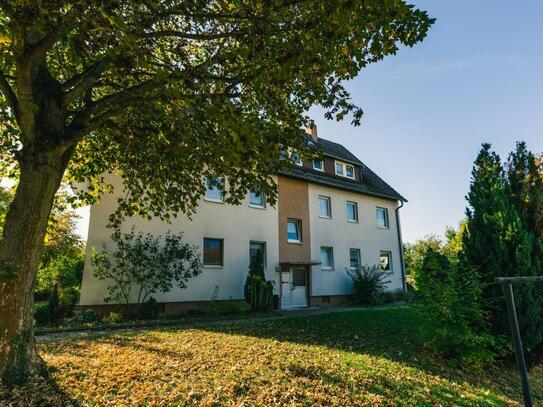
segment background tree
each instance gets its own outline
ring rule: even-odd
[[[326,118],[342,119],[351,112],[356,125],[363,114],[351,101],[342,83],[356,76],[363,67],[397,51],[399,43],[411,46],[423,39],[433,20],[424,12],[399,0],[267,1],[202,1],[150,0],[93,2],[73,0],[62,2],[3,2],[0,11],[0,116],[3,129],[0,142],[2,169],[16,162],[18,177],[17,191],[7,213],[0,248],[0,376],[6,384],[23,380],[41,366],[34,344],[32,326],[32,293],[40,252],[53,199],[66,169],[73,179],[86,182],[89,188],[79,195],[92,203],[104,190],[103,173],[121,172],[125,190],[113,221],[119,222],[123,215],[158,216],[165,220],[179,211],[191,213],[204,190],[202,176],[225,178],[226,202],[238,203],[250,187],[259,186],[273,204],[276,188],[270,174],[286,163],[279,161],[281,151],[288,146],[303,148],[303,136],[299,129],[309,121],[304,114],[315,103],[327,108]]]

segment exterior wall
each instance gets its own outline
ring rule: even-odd
[[[308,182],[288,177],[278,176],[278,220],[279,262],[298,261],[311,261],[311,256],[310,240],[311,232],[310,216],[308,204]],[[291,243],[287,242],[287,219],[297,219],[301,220],[302,226],[302,239],[301,243]]]
[[[401,263],[395,213],[396,201],[383,199],[359,194],[315,184],[309,184],[309,208],[311,224],[311,258],[320,259],[320,246],[328,246],[333,247],[334,262],[334,270],[322,270],[320,265],[312,267],[311,276],[312,287],[311,296],[346,295],[351,294],[352,280],[345,270],[350,267],[349,248],[361,249],[361,264],[375,265],[379,263],[380,250],[392,251],[392,272],[389,276],[390,283],[387,288],[392,291],[402,289],[402,282]],[[331,197],[332,219],[319,217],[319,195]],[[376,210],[378,206],[388,209],[389,221],[389,229],[379,229],[376,225]],[[358,223],[348,222],[346,216],[346,201],[358,202]]]
[[[122,226],[122,231],[129,231],[132,226],[145,233],[164,234],[169,230],[175,233],[184,232],[184,242],[196,245],[202,250],[204,237],[224,239],[224,267],[214,267],[204,266],[202,274],[188,281],[188,288],[183,290],[176,287],[166,294],[155,294],[157,302],[177,302],[209,300],[215,287],[219,286],[219,300],[243,299],[243,288],[249,265],[249,241],[266,242],[266,255],[267,261],[266,278],[275,281],[275,291],[278,292],[278,274],[276,270],[279,261],[278,210],[269,205],[264,209],[250,208],[248,196],[241,205],[236,206],[202,200],[195,215],[190,220],[184,216],[180,216],[169,224],[156,219],[150,221],[137,217],[127,219]],[[122,179],[118,176],[109,176],[107,181],[114,183],[116,195],[105,195],[99,204],[92,206],[91,211],[80,305],[104,304],[104,298],[107,294],[107,283],[94,278],[90,259],[93,249],[101,250],[104,243],[108,249],[113,247],[110,237],[112,231],[106,227],[108,217],[116,208],[116,197],[122,193]],[[307,203],[307,186],[305,200]]]

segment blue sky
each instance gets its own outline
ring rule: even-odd
[[[354,80],[347,84],[355,103],[361,106],[365,113],[361,127],[353,128],[347,119],[342,122],[326,121],[318,108],[311,112],[318,126],[319,136],[342,143],[409,200],[401,213],[404,241],[413,241],[432,233],[441,235],[446,225],[456,225],[463,217],[472,163],[482,142],[490,142],[503,159],[513,149],[516,140],[525,140],[532,151],[543,152],[543,23],[543,1],[461,0],[411,1],[437,19],[424,42],[412,48],[401,49],[399,53],[367,68]]]
[[[342,143],[409,200],[401,213],[404,241],[413,241],[431,233],[441,234],[447,225],[455,225],[464,216],[465,198],[468,189],[471,166],[482,142],[489,141],[504,158],[513,147],[516,140],[525,140],[532,151],[543,152],[543,23],[543,2],[534,0],[515,2],[500,0],[421,0],[414,3],[438,19],[424,42],[411,49],[401,49],[398,54],[363,70],[357,78],[347,84],[355,103],[363,107],[365,114],[361,127],[353,128],[347,119],[343,122],[325,121],[321,109],[313,109],[311,113],[318,126],[320,136]],[[87,236],[88,210],[82,210],[81,234]]]

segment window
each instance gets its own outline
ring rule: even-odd
[[[220,185],[222,185],[222,181],[219,179],[212,180],[206,177],[205,186],[206,184],[205,199],[209,200],[221,202],[223,201],[223,195],[220,189],[219,188]]]
[[[336,175],[337,175],[353,179],[355,179],[355,170],[353,165],[344,163],[342,162],[336,161],[335,163],[335,167]]]
[[[382,228],[385,229],[389,227],[388,210],[385,208],[378,208],[380,207],[376,208],[377,226],[378,228]]]
[[[288,242],[293,242],[297,243],[301,242],[301,221],[299,220],[293,219],[289,219],[287,222],[287,238]]]
[[[346,204],[347,216],[347,220],[350,222],[358,222],[358,212],[357,203],[355,202],[347,201]]]
[[[361,256],[360,249],[355,249],[351,248],[350,250],[349,248],[350,264],[350,268],[352,269],[356,269],[361,266],[360,265],[361,261]]]
[[[250,261],[252,261],[253,257],[258,253],[260,253],[263,263],[264,266],[266,266],[266,243],[264,242],[257,242],[251,241],[250,244],[249,252],[250,256]]]
[[[203,264],[207,266],[223,266],[223,239],[208,238],[204,238],[203,253]]]
[[[313,169],[320,171],[324,171],[324,161],[322,160],[313,160]]]
[[[261,190],[257,188],[254,188],[250,190],[250,195],[249,202],[250,206],[255,207],[264,208],[266,203],[264,194],[263,194]]]
[[[381,271],[386,272],[392,272],[392,263],[391,252],[389,251],[381,251],[380,254],[380,261]]]
[[[321,269],[325,270],[329,270],[333,269],[334,264],[333,253],[333,248],[331,247],[321,247]]]
[[[291,155],[292,160],[294,161],[295,165],[300,166],[302,166],[302,160],[298,154],[299,153],[292,152]]]
[[[332,217],[331,206],[331,202],[330,197],[320,196],[319,195],[320,216],[321,217],[326,218],[330,218]]]

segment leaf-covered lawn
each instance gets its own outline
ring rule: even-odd
[[[520,390],[515,370],[502,368],[488,371],[483,375],[465,375],[423,352],[417,335],[419,320],[412,309],[357,311],[213,327],[204,329],[167,329],[129,334],[113,334],[97,338],[63,340],[39,344],[41,354],[52,371],[49,381],[39,380],[2,396],[26,405],[37,404],[50,405],[82,404],[87,405],[243,405],[247,406],[324,405],[420,405],[520,405]],[[532,373],[532,384],[536,403],[543,403],[543,368]]]

